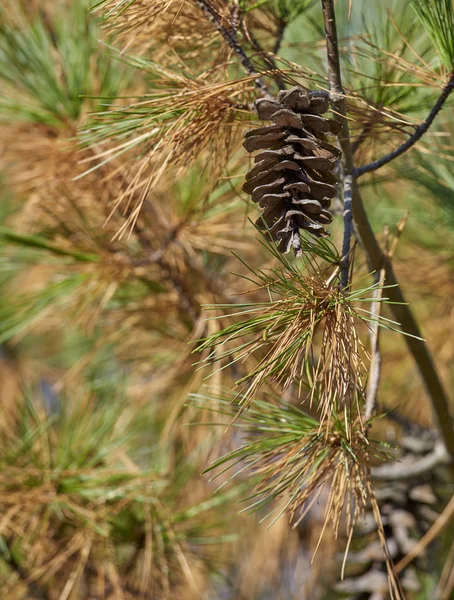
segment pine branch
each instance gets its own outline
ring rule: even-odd
[[[207,18],[211,21],[233,51],[235,53],[247,74],[253,76],[259,75],[251,60],[247,55],[240,43],[238,41],[234,32],[227,29],[223,26],[221,20],[216,12],[207,0],[195,0],[196,3]],[[254,81],[257,88],[266,96],[270,96],[270,93],[266,85],[261,78],[256,77]]]
[[[344,187],[343,191],[344,207],[343,217],[344,221],[344,235],[342,247],[341,278],[341,284],[343,288],[347,287],[349,282],[350,247],[353,230],[352,205],[352,189],[353,157],[350,142],[349,126],[346,117],[345,95],[342,85],[335,13],[333,0],[322,0],[329,75],[330,95],[331,102],[335,112],[335,117],[340,123],[342,128],[339,134],[339,142],[343,153],[344,169]]]
[[[280,19],[279,22],[275,40],[272,52],[276,55],[279,51],[282,43],[285,31],[286,28],[288,23],[285,19]]]
[[[278,72],[279,70],[273,56],[267,54],[263,48],[260,43],[255,37],[252,32],[248,31],[244,26],[243,30],[245,34],[250,42],[268,65],[271,70]],[[281,90],[285,89],[285,86],[280,78],[276,78],[276,83],[279,89]]]
[[[408,304],[405,299],[393,270],[391,261],[382,251],[374,234],[366,213],[357,182],[355,177],[353,183],[353,217],[357,232],[363,246],[368,256],[371,267],[378,271],[384,268],[386,285],[388,286],[387,293],[394,316],[401,326],[407,346],[417,365],[433,407],[438,423],[439,428],[449,453],[454,459],[454,430],[449,408],[449,399],[439,376],[430,352],[424,340],[417,322]]]
[[[416,128],[415,132],[411,135],[409,139],[393,151],[380,159],[366,165],[354,169],[354,176],[359,177],[366,173],[374,171],[387,164],[404,153],[416,144],[428,130],[454,89],[454,72],[453,72],[443,90],[436,103],[423,123]]]
[[[367,254],[371,267],[378,272],[384,268],[390,304],[396,319],[400,324],[408,347],[418,367],[438,421],[439,428],[449,455],[454,459],[454,429],[449,407],[449,401],[429,350],[422,338],[420,330],[412,312],[405,300],[393,270],[391,262],[381,249],[371,227],[360,193],[357,181],[358,169],[354,169],[353,158],[349,138],[349,130],[347,121],[344,117],[346,113],[345,103],[341,81],[339,52],[338,47],[333,0],[322,0],[328,57],[329,79],[332,101],[342,123],[340,142],[344,156],[344,175],[352,175],[352,198],[353,220],[359,238]],[[350,244],[351,228],[349,221],[351,215],[347,214],[344,226],[343,260],[343,280],[345,280],[348,263],[344,250]],[[437,102],[438,112],[454,87],[454,73],[444,91],[445,97]]]

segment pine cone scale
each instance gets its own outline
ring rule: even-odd
[[[328,99],[324,96],[310,96],[303,88],[295,87],[279,93],[277,100],[265,98],[255,101],[255,111],[262,121],[272,121],[272,125],[265,125],[246,132],[243,144],[248,152],[258,152],[254,159],[254,165],[247,174],[243,189],[263,211],[256,224],[262,229],[267,229],[280,251],[284,253],[300,247],[298,233],[299,229],[303,229],[318,237],[325,237],[330,235],[324,226],[333,221],[328,209],[337,192],[336,186],[337,180],[334,170],[341,151],[326,140],[325,134],[336,134],[340,127],[338,122],[320,115],[328,110]]]

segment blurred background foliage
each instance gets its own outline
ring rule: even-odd
[[[219,331],[228,303],[241,303],[249,283],[236,276],[277,262],[256,240],[257,234],[249,219],[257,215],[240,188],[247,162],[240,138],[250,118],[247,106],[256,95],[250,77],[245,79],[218,32],[187,3],[169,2],[166,11],[159,13],[159,3],[138,0],[106,28],[101,14],[124,3],[108,2],[90,15],[87,0],[8,2],[0,7],[0,401],[0,585],[6,599],[132,598],[274,600],[331,598],[325,585],[338,577],[335,540],[326,535],[311,565],[312,553],[323,524],[323,511],[317,503],[296,530],[283,518],[267,529],[261,514],[239,514],[245,479],[240,476],[214,493],[220,482],[200,472],[243,440],[241,430],[225,428],[233,416],[213,399],[238,380],[253,358],[221,370],[215,361],[203,370],[194,365],[209,354],[193,355],[195,341]],[[407,214],[408,218],[393,265],[423,330],[448,390],[454,388],[454,235],[454,123],[451,99],[428,134],[411,152],[360,183],[376,235],[385,241]],[[429,112],[444,82],[443,47],[438,49],[407,1],[338,0],[336,9],[355,153],[359,165],[388,152]],[[245,43],[257,67],[270,68],[270,55],[289,79],[314,88],[325,88],[327,75],[322,17],[319,2],[272,0],[260,2],[237,2],[246,13]],[[383,371],[379,398],[382,409],[393,409],[423,428],[432,427],[431,410],[416,369],[401,338],[389,331],[382,334]],[[411,599],[432,598],[447,554],[441,551]],[[398,426],[385,420],[376,427],[389,443],[399,438]],[[202,411],[198,402],[188,403],[189,394],[203,394],[209,385],[212,411]],[[210,320],[200,307],[213,303],[223,305]],[[334,223],[332,241],[340,247],[341,218]],[[358,256],[356,269],[368,273],[364,259]],[[260,290],[252,292],[254,301],[268,300]]]

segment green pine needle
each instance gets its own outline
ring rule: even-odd
[[[348,526],[353,526],[355,520],[364,508],[367,495],[368,470],[366,456],[370,450],[361,430],[345,429],[344,414],[334,418],[328,430],[322,428],[319,422],[297,407],[271,396],[265,400],[257,400],[249,410],[242,413],[231,425],[241,432],[241,440],[237,448],[217,459],[206,470],[215,472],[214,477],[224,481],[221,487],[233,479],[245,477],[255,486],[250,496],[242,500],[249,505],[241,512],[254,512],[266,507],[271,508],[266,517],[273,516],[271,525],[287,511],[296,523],[303,517],[308,504],[328,482],[334,482],[331,491],[333,502],[329,502],[326,516],[335,531],[339,525],[340,514],[343,508],[344,493],[351,500],[352,516]],[[242,399],[219,395],[193,394],[190,401],[199,408],[234,417]],[[233,470],[233,475],[226,480],[225,472]]]
[[[70,298],[77,288],[83,286],[87,279],[87,275],[77,273],[71,275],[60,281],[52,282],[38,292],[19,295],[14,297],[12,302],[3,301],[0,307],[0,343],[3,343],[22,332],[43,316],[46,311],[53,310],[68,298]]]
[[[0,8],[0,80],[4,89],[0,101],[0,120],[24,120],[56,126],[78,121],[89,102],[87,98],[94,95],[105,96],[115,95],[125,80],[125,69],[102,50],[98,50],[99,31],[95,20],[88,15],[86,2],[73,2],[69,13],[63,11],[52,21],[41,16],[30,22],[20,12],[16,12],[16,19],[10,18],[5,8]]]
[[[49,241],[45,237],[38,235],[30,235],[22,234],[4,226],[0,226],[0,244],[5,243],[14,245],[20,248],[28,248],[47,251],[58,256],[65,256],[73,258],[75,261],[86,262],[97,262],[102,259],[99,255],[87,253],[76,250],[67,249]]]
[[[422,22],[436,48],[445,67],[450,72],[454,70],[454,6],[452,0],[411,0],[411,4]]]
[[[301,382],[307,379],[313,388],[311,394],[321,385],[322,389],[320,400],[323,414],[329,414],[339,400],[345,402],[345,388],[347,379],[349,389],[362,389],[361,378],[365,372],[366,354],[357,337],[356,327],[361,324],[379,323],[383,328],[398,329],[398,324],[381,316],[377,318],[361,306],[370,301],[377,284],[363,288],[340,291],[335,277],[337,256],[329,243],[325,240],[312,243],[312,254],[331,260],[327,275],[323,276],[315,263],[308,263],[308,271],[304,273],[296,263],[292,263],[275,249],[272,244],[264,243],[279,261],[277,268],[250,270],[252,276],[244,278],[253,284],[256,290],[266,289],[271,299],[267,302],[248,302],[229,305],[208,305],[205,309],[223,312],[214,319],[231,320],[230,324],[200,341],[196,351],[209,351],[200,364],[221,362],[220,370],[235,363],[241,363],[252,354],[258,363],[236,382],[244,393],[243,398],[248,404],[266,381],[287,387],[295,380]],[[382,297],[382,302],[387,303],[387,297]]]

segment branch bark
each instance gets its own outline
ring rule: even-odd
[[[385,274],[383,269],[374,277],[377,285],[373,292],[374,299],[371,303],[370,311],[373,321],[370,326],[371,353],[370,374],[367,388],[366,397],[365,413],[364,416],[366,423],[371,419],[375,411],[376,403],[380,380],[381,370],[380,335],[380,328],[379,319],[382,303],[381,303]]]
[[[454,71],[450,77],[441,94],[425,121],[420,125],[416,129],[409,139],[393,151],[378,160],[363,166],[354,169],[354,176],[359,177],[364,174],[370,172],[375,171],[404,153],[418,142],[428,130],[453,90],[454,90]]]
[[[287,27],[287,22],[285,19],[281,19],[279,22],[275,41],[272,52],[276,55],[279,51],[282,43],[286,27]]]
[[[255,76],[259,75],[252,62],[237,39],[236,33],[231,30],[230,31],[223,26],[218,14],[213,8],[207,0],[196,0],[197,4],[205,16],[211,21],[233,51],[234,52],[248,75]],[[257,88],[266,96],[270,96],[270,93],[265,83],[257,76],[254,81]]]
[[[353,154],[351,149],[349,127],[346,115],[345,95],[342,84],[334,6],[333,0],[322,0],[322,5],[324,20],[328,65],[331,104],[335,112],[334,118],[341,124],[339,140],[343,156],[343,191],[344,209],[343,213],[344,225],[344,234],[342,248],[341,277],[341,285],[344,289],[349,283],[350,247],[353,230],[352,197]]]

